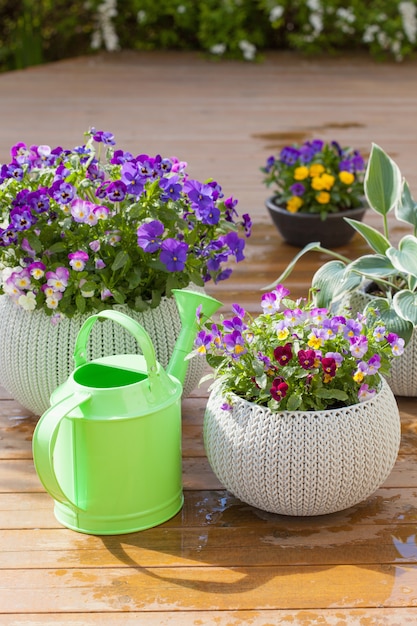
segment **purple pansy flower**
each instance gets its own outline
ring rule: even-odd
[[[168,271],[173,272],[183,271],[187,258],[187,254],[189,246],[185,242],[180,242],[172,238],[168,238],[163,241],[161,246],[160,261],[167,267]]]
[[[78,271],[82,271],[85,267],[86,264],[89,259],[88,255],[85,251],[79,250],[75,252],[68,254],[69,263],[73,270]]]
[[[112,181],[107,187],[106,190],[106,195],[109,200],[113,202],[118,202],[123,201],[125,197],[127,192],[127,188],[125,184],[122,180]]]
[[[165,228],[163,223],[158,220],[154,220],[142,225],[137,230],[137,240],[138,246],[142,248],[146,252],[152,253],[160,249],[161,245],[161,240],[160,238],[163,233]]]

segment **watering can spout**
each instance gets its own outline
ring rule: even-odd
[[[192,350],[198,329],[197,323],[196,312],[197,308],[201,305],[202,309],[202,317],[203,321],[213,315],[223,304],[207,294],[188,290],[172,289],[178,309],[181,322],[181,330],[177,340],[170,360],[166,369],[167,373],[172,375],[183,384],[185,379],[188,367],[188,361],[184,359]]]

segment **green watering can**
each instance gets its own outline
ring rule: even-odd
[[[36,471],[46,490],[55,500],[54,512],[57,520],[70,529],[94,535],[111,535],[138,531],[161,524],[175,515],[183,506],[181,439],[181,394],[188,363],[184,358],[191,350],[197,330],[196,309],[201,304],[203,317],[210,317],[222,304],[208,295],[185,290],[173,290],[183,325],[166,372],[156,360],[154,348],[147,331],[129,316],[114,310],[106,310],[88,318],[79,331],[74,351],[75,369],[67,381],[58,387],[51,395],[51,406],[40,418],[33,436],[33,454]],[[106,356],[87,363],[86,346],[93,323],[102,318],[110,319],[122,326],[134,336],[143,354]]]

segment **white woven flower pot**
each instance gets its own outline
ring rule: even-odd
[[[382,484],[391,472],[397,457],[400,441],[400,416],[394,395],[386,382],[381,379],[381,389],[373,399],[348,407],[323,411],[273,413],[267,409],[233,395],[233,410],[225,411],[220,408],[225,399],[218,385],[209,396],[204,422],[204,442],[209,463],[220,482],[232,493],[244,502],[268,512],[296,516],[307,516],[327,514],[348,508],[366,499]]]
[[[387,379],[389,385],[395,395],[410,397],[417,397],[417,330],[415,326],[412,335],[401,356],[393,360],[389,377]],[[342,299],[339,309],[341,310],[344,306],[348,306],[352,315],[364,310],[365,306],[372,300],[372,295],[366,293],[360,290],[356,290]]]
[[[82,324],[91,314],[77,315],[70,319],[65,318],[55,326],[51,324],[50,318],[41,311],[28,312],[14,304],[8,296],[0,296],[0,384],[21,404],[36,415],[42,415],[50,405],[50,395],[57,386],[65,381],[74,369],[73,353],[78,332]],[[182,325],[174,298],[164,298],[157,308],[138,313],[127,307],[118,305],[114,308],[129,315],[141,324],[148,332],[153,342],[158,360],[164,368],[167,365]],[[112,354],[136,353],[138,349],[135,339],[120,326],[107,320],[93,326],[88,344],[89,360]],[[203,374],[205,365],[203,359],[190,359],[183,395],[187,396],[197,385]]]
[[[417,397],[417,330],[415,326],[412,335],[401,356],[393,360],[389,377],[386,378],[394,394],[400,396]]]

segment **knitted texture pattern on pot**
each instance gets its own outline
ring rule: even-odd
[[[90,315],[75,315],[72,319],[64,318],[56,326],[52,325],[50,319],[41,311],[28,312],[15,305],[8,296],[0,296],[0,383],[14,399],[36,415],[42,415],[50,405],[50,396],[56,387],[64,382],[74,369],[73,353],[77,336],[82,324]],[[163,298],[159,307],[140,313],[136,312],[126,306],[118,305],[114,308],[132,317],[147,330],[155,347],[156,357],[163,367],[167,365],[182,326],[174,299]],[[93,326],[87,346],[89,361],[103,356],[134,353],[140,352],[136,339],[120,326],[107,319]],[[202,359],[191,359],[184,386],[183,396],[188,396],[197,385],[204,372],[204,364]]]
[[[417,330],[414,328],[412,335],[401,356],[393,360],[389,377],[386,378],[394,394],[400,396],[417,397]]]
[[[386,381],[381,379],[381,389],[373,399],[352,406],[323,411],[273,413],[267,409],[233,395],[233,410],[223,410],[221,406],[225,400],[219,385],[215,386],[209,398],[204,421],[204,443],[209,463],[220,482],[234,495],[246,503],[269,512],[287,515],[304,516],[326,514],[349,508],[370,496],[389,476],[397,457],[400,440],[400,418],[395,398]]]

